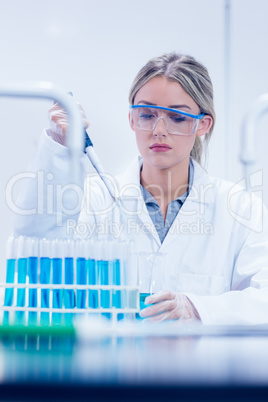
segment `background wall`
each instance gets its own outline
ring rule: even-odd
[[[248,0],[230,0],[230,61],[228,65],[230,72],[230,96],[225,103],[228,92],[226,85],[225,20],[224,21],[226,0],[168,0],[164,3],[160,0],[55,0],[38,1],[32,0],[0,0],[0,80],[48,80],[56,83],[65,91],[72,91],[75,97],[82,104],[91,123],[90,131],[96,150],[108,172],[115,174],[121,171],[137,153],[134,136],[128,125],[128,92],[134,77],[139,69],[152,57],[171,51],[191,54],[207,66],[214,84],[217,121],[209,152],[208,169],[211,174],[237,181],[243,176],[239,159],[240,134],[242,120],[252,101],[263,93],[268,92],[268,59],[267,50],[268,26],[266,18],[268,14],[268,0],[255,0],[254,5]],[[47,111],[51,104],[46,101],[0,99],[1,112],[0,127],[2,139],[0,150],[1,169],[0,190],[1,223],[0,236],[0,262],[3,270],[6,237],[12,232],[12,214],[5,202],[5,186],[13,175],[24,170],[33,152],[43,127],[48,127]],[[258,161],[257,168],[265,168],[266,156],[268,116],[261,121],[256,137]]]

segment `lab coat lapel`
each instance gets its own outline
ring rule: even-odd
[[[210,220],[211,210],[210,206],[214,199],[212,186],[207,173],[197,162],[193,161],[194,165],[194,176],[193,185],[190,192],[179,213],[173,223],[162,245],[164,247],[172,234],[176,235],[181,233],[180,225],[187,225],[191,234],[191,230],[201,219]],[[160,248],[162,246],[157,232],[146,207],[140,189],[140,171],[142,164],[142,158],[138,156],[124,173],[117,177],[121,198],[126,215],[130,218],[133,214],[142,226],[143,232],[152,235]],[[181,240],[189,241],[189,236],[180,236]]]
[[[140,188],[140,171],[142,164],[142,159],[139,155],[133,162],[125,172],[121,175],[116,178],[118,183],[120,193],[124,211],[125,214],[130,220],[133,215],[137,220],[137,224],[142,225],[142,229],[143,233],[151,234],[159,246],[161,245],[160,239],[156,230],[154,224],[151,219],[144,201]]]
[[[195,240],[195,236],[209,230],[209,225],[212,221],[212,208],[214,201],[214,195],[213,186],[206,171],[199,166],[194,160],[194,178],[192,187],[188,196],[175,219],[166,236],[162,245],[164,249],[172,238],[176,235],[181,248],[188,247],[190,242]]]

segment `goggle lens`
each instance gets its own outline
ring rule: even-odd
[[[198,127],[200,117],[200,114],[197,118],[189,116],[186,112],[182,112],[166,108],[157,107],[152,107],[145,105],[147,106],[140,106],[132,108],[132,119],[134,126],[135,126],[143,130],[154,130],[159,120],[163,119],[166,128],[169,134],[182,135],[191,135],[195,133]]]

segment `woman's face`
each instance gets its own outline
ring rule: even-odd
[[[143,159],[143,164],[160,169],[169,169],[180,164],[182,161],[186,161],[189,157],[195,141],[195,137],[203,135],[208,131],[212,123],[212,117],[206,116],[200,121],[197,133],[189,135],[179,135],[169,134],[166,129],[163,119],[160,119],[153,130],[147,131],[133,126],[133,124],[130,120],[131,127],[134,131],[136,135],[136,140],[138,148]],[[170,108],[174,108],[196,115],[200,114],[200,109],[193,99],[187,94],[179,83],[167,80],[164,76],[153,78],[144,85],[137,93],[135,97],[134,104],[148,104],[166,107]]]

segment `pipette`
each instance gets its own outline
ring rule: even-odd
[[[109,179],[108,178],[97,155],[93,146],[93,144],[86,130],[84,130],[84,152],[88,157],[91,163],[107,189],[112,198],[114,202],[118,202],[119,200],[119,196],[117,187],[115,182],[111,180],[111,176],[109,181]],[[71,96],[73,96],[73,93],[71,91],[67,93]]]
[[[85,131],[85,148],[84,152],[85,152],[94,168],[105,185],[111,196],[113,200],[113,201],[118,202],[119,200],[119,196],[117,187],[115,182],[110,179],[108,179],[107,174],[105,174],[104,170],[98,157],[93,146],[93,144],[86,130]]]

